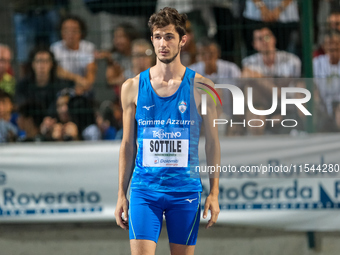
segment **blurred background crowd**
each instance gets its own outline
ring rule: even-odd
[[[285,86],[306,88],[306,78],[313,78],[313,130],[317,132],[340,132],[340,3],[336,0],[310,0],[314,12],[307,18],[315,36],[310,42],[313,56],[312,63],[302,61],[304,48],[301,15],[301,1],[295,0],[151,0],[145,1],[129,0],[125,1],[87,0],[15,0],[1,3],[0,52],[0,142],[51,141],[96,140],[113,140],[122,138],[122,112],[120,98],[120,89],[123,82],[155,64],[155,56],[147,24],[148,17],[154,12],[166,6],[175,7],[179,12],[188,14],[187,31],[188,41],[181,51],[182,63],[211,80],[216,84],[234,83],[246,92],[249,86],[253,87],[253,104],[256,109],[270,109],[272,102],[272,88]],[[268,123],[258,128],[238,126],[225,128],[223,134],[230,136],[292,133],[292,129],[282,128],[279,124],[272,128]],[[279,108],[270,116],[255,116],[248,110],[244,116],[232,116],[232,101],[230,92],[222,90],[223,106],[219,112],[220,118],[238,120],[261,119],[283,119]],[[307,130],[305,115],[296,108],[289,108],[285,118],[299,120],[293,131],[302,132]],[[308,73],[308,64],[314,69]],[[302,95],[290,95],[297,98]]]

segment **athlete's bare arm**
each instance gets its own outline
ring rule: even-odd
[[[136,153],[137,146],[136,145],[135,122],[136,103],[137,101],[139,79],[139,75],[134,78],[129,79],[122,85],[121,96],[122,105],[123,111],[123,136],[120,148],[119,163],[119,175],[118,198],[115,213],[116,221],[119,226],[124,229],[128,229],[128,202],[126,196],[127,191],[131,177],[133,171]],[[124,221],[122,218],[122,214],[124,211]]]
[[[213,127],[214,119],[217,119],[217,112],[215,104],[213,100],[209,97],[207,97],[207,115],[202,115],[204,131],[205,131],[205,150],[206,154],[207,166],[220,166],[221,153],[220,150],[220,143],[218,137],[218,131],[217,127]],[[211,213],[211,217],[206,227],[207,228],[211,227],[217,220],[220,211],[218,199],[219,191],[219,177],[218,172],[209,175],[210,187],[210,192],[205,202],[203,217],[206,218],[210,209]],[[196,73],[195,80],[199,79],[199,81],[214,87],[214,83],[210,80]],[[199,94],[195,96],[196,103],[200,104],[200,98],[201,90],[195,89]]]

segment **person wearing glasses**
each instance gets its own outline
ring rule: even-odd
[[[278,40],[277,43],[277,48],[281,50],[289,50],[291,52],[298,52],[296,48],[299,35],[299,19],[298,0],[246,0],[243,14],[244,30],[244,37],[248,55],[253,51],[251,43],[252,35],[254,31],[262,26],[266,26],[270,28]]]
[[[29,60],[28,73],[26,77],[19,81],[16,87],[15,100],[16,105],[20,105],[28,101],[38,102],[44,109],[48,109],[51,114],[53,113],[53,109],[55,105],[56,100],[56,96],[59,91],[65,88],[69,88],[74,86],[74,83],[72,81],[61,79],[57,77],[57,64],[53,53],[47,47],[41,46],[43,47],[38,47],[32,50],[29,55]]]

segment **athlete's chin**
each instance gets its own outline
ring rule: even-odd
[[[171,56],[168,55],[167,57],[160,55],[157,56],[158,58],[162,63],[169,64],[175,60],[179,53],[179,50],[177,53]]]
[[[172,62],[173,62],[174,59],[172,58],[159,58],[161,57],[158,58],[162,63],[169,64]]]

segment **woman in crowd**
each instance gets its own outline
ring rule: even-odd
[[[35,49],[30,53],[29,60],[29,71],[28,76],[19,82],[16,87],[16,92],[15,101],[18,106],[28,101],[32,101],[41,104],[44,108],[49,110],[51,115],[55,104],[57,92],[65,88],[73,87],[74,83],[70,81],[64,80],[57,77],[57,64],[54,55],[48,48],[44,47],[40,47]]]

